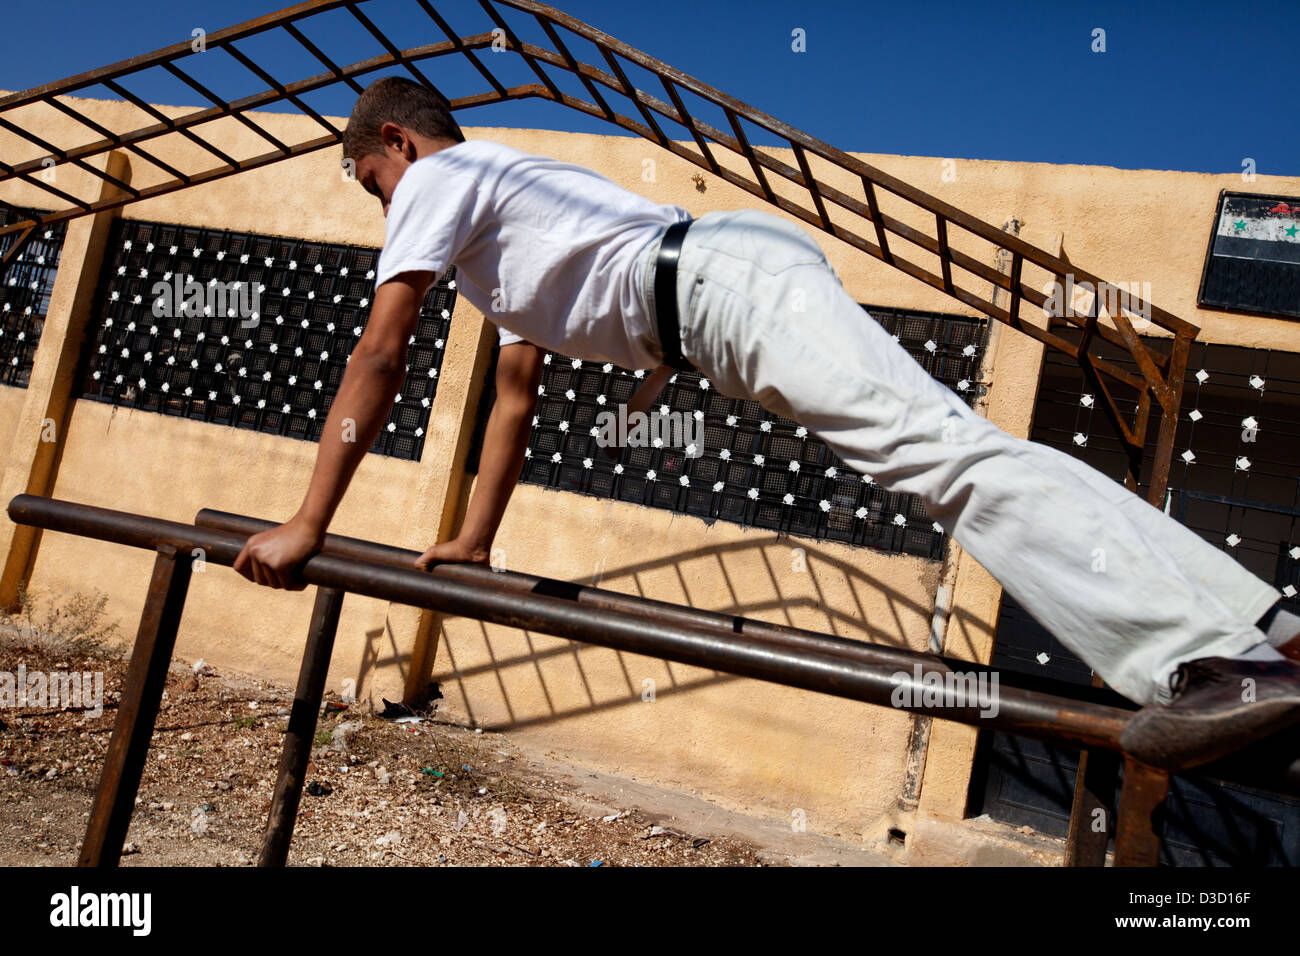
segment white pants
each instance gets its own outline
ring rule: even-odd
[[[770,411],[805,425],[849,465],[889,491],[917,494],[935,520],[1045,627],[1116,690],[1142,705],[1170,701],[1169,679],[1180,662],[1200,657],[1231,656],[1267,639],[1253,624],[1282,595],[1230,557],[1103,474],[1052,447],[1012,437],[970,409],[954,392],[935,380],[845,291],[814,240],[800,228],[765,212],[746,211],[706,214],[692,225],[681,250],[677,287],[682,354],[724,395],[758,402]],[[649,315],[654,316],[653,267],[658,239],[644,251],[642,291]]]

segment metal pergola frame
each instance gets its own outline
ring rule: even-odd
[[[419,66],[446,56],[464,57],[485,82],[486,90],[448,101],[454,110],[531,97],[548,99],[635,133],[752,195],[947,294],[964,305],[1071,356],[1082,364],[1129,456],[1128,486],[1136,492],[1153,400],[1162,412],[1147,500],[1158,505],[1164,502],[1189,345],[1200,329],[1134,294],[926,193],[550,7],[527,0],[478,0],[493,26],[489,31],[460,36],[428,0],[413,0],[447,38],[441,42],[402,49],[361,9],[367,0],[309,0],[296,6],[206,35],[202,54],[185,42],[0,99],[0,127],[30,143],[41,155],[18,162],[0,161],[0,183],[18,179],[46,192],[64,208],[0,227],[0,237],[17,233],[0,266],[0,276],[39,227],[155,197],[327,148],[341,141],[341,131],[303,101],[303,95],[343,83],[359,94],[361,77],[396,66],[437,91]],[[1042,270],[1063,288],[1088,282],[1096,293],[1087,315],[1065,301],[1061,317],[1084,330],[1078,345],[1024,320],[1024,309],[1044,306],[1050,297],[1021,280],[1026,262]],[[342,9],[386,50],[383,54],[343,66],[335,62],[302,31],[312,17]],[[263,91],[227,101],[184,70],[187,59],[221,49],[267,85]],[[238,41],[281,33],[323,65],[327,71],[286,83],[238,47]],[[59,99],[100,85],[148,114],[155,122],[124,132],[112,132]],[[128,81],[157,66],[213,104],[172,119],[124,86]],[[61,148],[12,120],[16,110],[45,103],[84,126],[95,136],[74,147]],[[287,102],[319,124],[324,134],[292,143],[283,142],[250,116],[253,111]],[[236,160],[203,135],[204,124],[231,117],[264,138],[272,150]],[[165,174],[163,181],[139,189],[97,168],[90,160],[123,148]],[[51,162],[72,165],[120,191],[118,196],[95,198],[71,194],[38,177]],[[149,152],[145,144],[163,137],[182,137],[211,155],[218,165],[182,171]],[[478,53],[486,49],[506,50],[523,59],[539,82],[506,87]],[[950,229],[984,240],[1010,256],[1006,273],[956,248]],[[814,176],[810,157],[851,176],[862,185],[859,197],[836,189]],[[792,166],[749,141],[742,120],[787,144],[798,166]],[[554,48],[523,42],[502,14],[504,7],[538,24]],[[1159,354],[1138,336],[1130,316],[1139,316],[1173,336],[1168,354]],[[727,117],[728,132],[690,115],[683,91],[711,105]],[[932,234],[881,210],[882,193],[933,222]],[[567,32],[599,49],[605,68],[579,61],[563,40]],[[1129,353],[1138,374],[1089,349],[1093,336]],[[624,63],[657,76],[667,100],[634,87]],[[1139,394],[1131,426],[1106,382],[1125,384]],[[591,100],[563,93],[548,70],[562,70],[578,78]],[[694,146],[670,139],[657,116],[688,130]],[[635,106],[636,118],[615,111],[601,88],[621,96]],[[717,148],[743,159],[751,176],[719,163]],[[937,269],[902,256],[903,248],[917,248],[937,261]],[[778,193],[773,183],[796,187],[800,202]],[[1114,328],[1098,321],[1103,300]],[[1007,307],[997,305],[1000,289],[1007,294]],[[980,291],[984,282],[993,286],[991,297]]]

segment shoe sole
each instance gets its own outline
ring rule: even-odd
[[[1226,711],[1197,711],[1155,706],[1144,708],[1129,720],[1121,734],[1120,742],[1125,752],[1145,764],[1167,770],[1186,769],[1214,761],[1260,739],[1300,723],[1300,701],[1283,699],[1252,702]]]

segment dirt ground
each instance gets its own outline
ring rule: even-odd
[[[404,723],[379,717],[368,706],[326,696],[288,863],[294,866],[762,866],[786,861],[732,835],[688,832],[667,824],[668,815],[609,806],[608,794],[595,802],[574,780],[517,750],[504,735],[470,730],[432,710]],[[173,662],[123,856],[124,866],[247,866],[255,864],[274,786],[293,691],[254,678]],[[127,661],[90,641],[69,641],[11,622],[0,630],[0,672],[103,672],[103,714],[94,718],[82,710],[51,707],[0,707],[0,866],[59,866],[75,864],[116,714]]]

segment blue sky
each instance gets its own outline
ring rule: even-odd
[[[1294,2],[1019,3],[1015,2],[775,2],[771,0],[558,0],[558,8],[734,96],[842,149],[946,157],[1075,163],[1227,173],[1240,172],[1247,157],[1261,174],[1300,175],[1300,129],[1295,90],[1300,87],[1300,4]],[[214,30],[279,9],[276,0],[61,2],[6,4],[0,51],[0,88],[26,89],[189,38],[194,27]],[[613,128],[564,108],[533,100],[461,113],[465,125],[499,125],[610,132]],[[403,46],[435,40],[413,0],[374,0],[361,6]],[[342,12],[306,33],[341,61],[356,49],[352,24]],[[320,71],[267,45],[245,49],[285,81]],[[434,0],[455,27],[490,29],[478,5],[460,0]],[[197,94],[162,76],[134,91],[161,101],[200,105]],[[476,78],[440,61],[428,73],[454,97]],[[313,107],[346,115],[353,96],[345,90],[312,100]],[[246,76],[232,61],[210,60],[211,78]],[[1105,52],[1092,52],[1094,29],[1105,30]],[[804,30],[806,52],[791,50],[795,29]],[[351,60],[379,52],[368,46]]]

